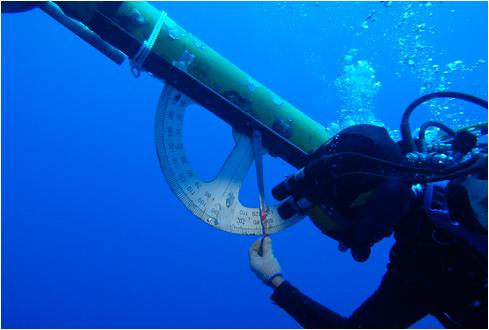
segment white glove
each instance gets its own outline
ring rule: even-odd
[[[271,238],[267,236],[268,237],[263,238],[263,244],[261,239],[255,241],[252,245],[249,250],[249,261],[251,270],[256,274],[259,279],[263,281],[266,285],[273,286],[271,282],[274,278],[278,276],[282,276],[281,271],[281,267],[277,260],[273,254],[272,246],[272,242]],[[262,244],[262,251],[259,250]],[[262,256],[258,253],[262,252]]]

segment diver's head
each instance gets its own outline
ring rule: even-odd
[[[402,141],[395,143],[384,128],[366,124],[347,127],[311,154],[309,164],[273,188],[272,193],[275,198],[283,203],[277,208],[281,218],[288,219],[296,215],[309,215],[313,222],[322,232],[338,241],[343,249],[350,248],[355,259],[362,261],[368,258],[370,247],[376,242],[389,235],[414,197],[421,196],[414,187],[419,185],[419,192],[423,191],[422,185],[449,180],[453,180],[454,188],[457,178],[466,178],[458,185],[466,193],[472,218],[476,218],[487,233],[487,177],[483,180],[474,177],[480,152],[472,152],[474,147],[487,152],[487,144],[475,144],[477,140],[472,134],[480,131],[480,135],[487,135],[487,123],[475,125],[467,128],[467,132],[455,132],[443,124],[431,121],[422,126],[417,146],[412,136],[409,124],[409,116],[417,106],[431,99],[441,97],[456,97],[482,106],[487,109],[487,102],[469,95],[453,92],[437,92],[422,97],[416,100],[408,107],[403,115],[401,126]],[[431,126],[438,127],[446,133],[448,138],[444,138],[439,147],[425,146],[424,133]],[[487,154],[484,172],[487,174]],[[458,210],[454,206],[454,215]]]
[[[403,158],[399,147],[391,138],[385,128],[367,124],[361,124],[348,127],[336,135],[324,145],[315,152],[316,158],[319,154],[323,161],[322,166],[326,165],[326,170],[330,171],[330,176],[324,174],[325,168],[320,169],[323,173],[323,199],[328,199],[328,203],[337,209],[342,209],[346,210],[360,206],[367,201],[369,196],[376,190],[385,179],[380,175],[371,175],[371,173],[386,173],[384,165],[375,160],[381,160],[399,164]],[[332,187],[335,189],[327,189]]]
[[[314,202],[320,205],[322,212],[316,209],[311,216],[312,222],[325,234],[339,241],[342,246],[351,249],[352,255],[357,261],[364,261],[369,257],[371,246],[391,234],[395,225],[399,221],[402,211],[409,200],[410,186],[393,177],[388,178],[382,175],[386,173],[385,162],[393,164],[400,164],[403,159],[399,146],[392,140],[384,128],[371,125],[356,125],[347,128],[334,137],[317,151],[317,155],[321,155],[323,162],[321,167],[326,166],[328,173],[316,176],[321,178],[310,195],[315,195]],[[380,175],[371,175],[376,173]]]

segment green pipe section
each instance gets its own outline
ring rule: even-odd
[[[234,103],[243,111],[247,112],[260,122],[276,132],[305,153],[310,154],[330,138],[324,127],[281,98],[269,89],[264,86],[184,29],[163,13],[163,24],[152,50],[158,55],[169,63],[192,76],[201,83]],[[101,8],[106,5],[102,2],[56,2],[66,15],[81,22],[96,33],[100,32],[91,24],[98,11],[103,12],[105,16],[127,32],[141,43],[148,39],[162,13],[151,5],[145,2],[123,2],[112,12],[108,13]],[[313,220],[320,219],[327,224],[328,234],[332,234],[345,230],[340,225],[327,217],[319,207],[314,207],[309,215]]]
[[[164,13],[163,24],[152,50],[170,63],[191,75],[205,85],[226,98],[264,124],[281,135],[306,153],[312,153],[330,137],[324,127],[281,98],[272,91],[247,74],[176,23]],[[119,8],[110,18],[142,43],[149,38],[155,25],[160,17],[161,12],[147,2],[122,2]],[[98,2],[57,2],[67,15],[79,20],[90,27],[90,22],[95,12],[102,3]]]

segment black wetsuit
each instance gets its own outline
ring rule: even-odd
[[[409,217],[405,217],[395,231],[396,242],[390,252],[390,261],[379,288],[348,318],[343,317],[307,297],[285,280],[277,289],[270,298],[288,313],[301,325],[306,328],[407,328],[428,314],[434,315],[445,327],[456,328],[488,328],[487,271],[487,257],[483,256],[463,242],[452,235],[436,228],[418,211],[413,211]]]

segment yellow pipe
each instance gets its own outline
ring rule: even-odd
[[[193,35],[174,22],[171,18],[164,14],[163,24],[152,50],[161,57],[181,70],[186,72],[217,93],[225,97],[266,126],[275,131],[307,154],[311,153],[330,137],[324,127],[281,98],[272,91],[247,74]],[[160,17],[161,12],[147,2],[123,2],[111,18],[116,23],[141,43],[148,39],[156,23]],[[96,11],[101,7],[102,3],[98,2],[59,2],[58,5],[68,14],[81,21],[89,27]]]

